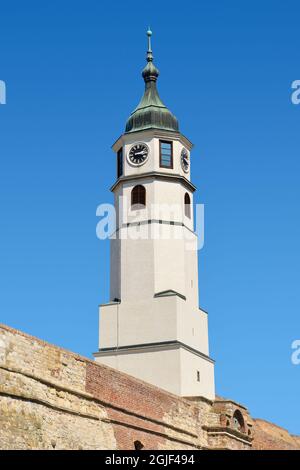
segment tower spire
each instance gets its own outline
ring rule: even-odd
[[[160,99],[156,85],[157,79],[159,75],[159,71],[153,62],[153,55],[151,43],[152,32],[149,26],[146,33],[147,35],[148,41],[148,46],[146,58],[147,63],[142,72],[142,74],[145,84],[145,92],[138,106],[131,114],[127,121],[125,133],[152,128],[174,131],[178,132],[178,122],[176,118],[167,108]]]
[[[151,44],[151,40],[152,32],[149,26],[146,34],[147,34],[148,39],[148,47],[146,59],[147,60],[147,64],[144,69],[142,73],[145,83],[149,82],[150,81],[156,81],[159,75],[159,71],[156,67],[153,62],[153,56]]]

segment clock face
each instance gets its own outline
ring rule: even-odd
[[[142,143],[135,143],[131,148],[128,154],[128,159],[131,164],[135,166],[137,166],[141,165],[145,163],[148,157],[149,153],[149,148],[146,144]]]
[[[187,173],[189,170],[189,166],[190,164],[188,151],[184,148],[183,148],[181,152],[181,165],[184,172]]]

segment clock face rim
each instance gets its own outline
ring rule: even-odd
[[[181,151],[181,155],[180,158],[181,162],[181,166],[184,172],[187,173],[189,172],[190,166],[190,158],[188,150],[184,147],[183,147]],[[185,166],[183,163],[183,155],[186,154],[188,158],[188,165],[186,169]]]
[[[149,157],[150,152],[150,148],[149,147],[145,142],[139,141],[131,145],[127,153],[127,160],[130,165],[134,167],[138,167],[144,165],[147,161]],[[133,148],[137,146],[138,145],[142,145],[146,147],[147,149],[147,155],[143,162],[139,163],[135,163],[130,160],[130,153]]]

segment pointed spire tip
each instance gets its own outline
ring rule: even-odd
[[[148,27],[147,33],[148,39],[148,43],[147,58],[147,62],[149,62],[153,61],[153,57],[152,53],[151,42],[152,30],[151,32],[150,27]]]

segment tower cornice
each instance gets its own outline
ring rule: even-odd
[[[117,188],[119,184],[126,182],[131,181],[142,179],[151,178],[163,180],[170,180],[180,182],[188,189],[192,192],[196,191],[196,187],[185,177],[179,174],[152,171],[144,173],[125,176],[120,177],[114,184],[111,188],[112,193]]]
[[[190,151],[195,145],[185,136],[181,132],[164,131],[160,129],[155,129],[151,128],[146,130],[127,133],[122,134],[114,143],[111,148],[116,152],[125,144],[131,141],[137,140],[142,141],[150,137],[157,138],[162,138],[162,139],[166,138],[179,141]]]

